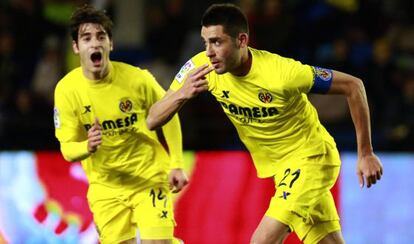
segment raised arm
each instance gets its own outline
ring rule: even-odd
[[[180,109],[189,98],[184,97],[181,90],[176,91],[168,90],[164,97],[151,106],[149,113],[146,120],[147,126],[150,130],[154,130],[162,126],[170,120]]]
[[[360,186],[363,187],[366,182],[368,188],[378,180],[380,180],[383,173],[383,167],[378,157],[374,153],[371,140],[371,133],[369,109],[365,90],[362,80],[348,74],[337,71],[333,71],[333,77],[332,84],[328,93],[333,94],[341,94],[346,95],[349,106],[352,119],[355,126],[358,150],[357,174],[359,179]]]
[[[208,90],[208,83],[205,77],[205,75],[212,71],[214,69],[206,64],[197,68],[192,72],[183,80],[184,84],[178,91],[168,90],[164,97],[160,100],[153,104],[149,111],[146,122],[149,129],[152,130],[156,129],[162,126],[170,120],[180,109],[187,101],[196,96],[200,93]]]

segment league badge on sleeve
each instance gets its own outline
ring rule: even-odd
[[[195,67],[194,63],[190,60],[185,63],[177,74],[176,73],[175,79],[180,83],[182,82],[184,78],[187,74],[190,71]]]
[[[55,106],[53,115],[54,119],[54,125],[56,129],[60,128],[60,117],[58,109]]]

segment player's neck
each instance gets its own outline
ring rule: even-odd
[[[91,77],[88,79],[99,81],[99,80],[103,80],[108,74],[109,73],[109,69],[105,69],[100,72],[95,72],[91,73]]]
[[[252,64],[252,55],[249,50],[249,49],[246,48],[245,52],[241,55],[240,61],[240,65],[232,72],[231,73],[236,76],[246,76],[250,71]]]
[[[110,65],[105,65],[102,69],[95,71],[88,70],[85,68],[83,68],[83,73],[84,75],[87,79],[97,81],[97,82],[104,79],[109,73],[110,71]]]

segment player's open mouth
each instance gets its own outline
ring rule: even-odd
[[[92,52],[90,59],[91,57],[91,60],[95,66],[97,66],[101,64],[102,56],[103,55],[99,52],[94,52],[93,54]]]

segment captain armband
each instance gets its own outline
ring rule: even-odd
[[[311,66],[313,73],[313,85],[309,93],[313,93],[324,94],[328,92],[331,86],[333,77],[333,73],[331,69],[327,69],[314,66]]]

